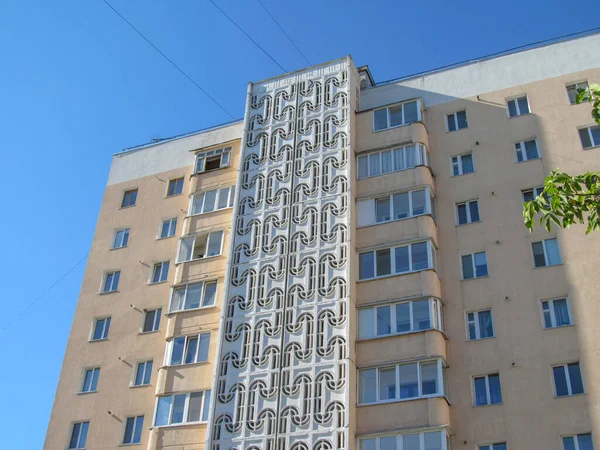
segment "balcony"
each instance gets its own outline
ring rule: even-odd
[[[356,153],[367,151],[367,150],[381,148],[394,145],[415,142],[424,143],[427,147],[429,143],[427,130],[422,122],[414,122],[406,125],[375,132],[373,132],[373,113],[367,112],[356,115],[355,127],[356,133],[355,132],[356,140],[355,149]]]
[[[406,219],[388,222],[365,227],[357,228],[356,233],[356,245],[358,248],[379,246],[390,242],[398,242],[432,238],[435,243],[437,243],[437,228],[432,216],[428,214]]]
[[[361,281],[356,284],[356,302],[357,306],[365,305],[373,302],[390,300],[407,297],[434,297],[441,298],[440,280],[435,270],[428,269],[421,271]]]
[[[374,196],[388,193],[409,190],[413,188],[424,186],[431,186],[435,192],[435,186],[433,177],[430,169],[426,166],[418,166],[413,168],[396,172],[392,172],[385,175],[361,179],[357,181],[356,198]]]
[[[195,215],[186,217],[189,222],[189,226],[188,233],[191,234],[199,233],[208,228],[227,228],[231,225],[232,217],[232,208],[225,208],[227,209],[218,210],[213,212]]]
[[[213,375],[215,366],[210,362],[215,360],[216,346],[212,341],[208,362],[197,363],[191,364],[165,367],[160,369],[159,374],[157,394],[160,395],[165,393],[198,391],[212,388]],[[216,335],[213,340],[216,341]]]

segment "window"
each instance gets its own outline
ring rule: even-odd
[[[100,373],[100,367],[88,369],[87,368],[84,372],[83,380],[80,392],[83,393],[96,392],[97,388],[98,381]]]
[[[501,443],[489,444],[484,445],[480,445],[478,446],[478,450],[507,450],[507,446],[505,442]]]
[[[112,248],[114,249],[126,247],[127,246],[130,232],[130,228],[123,228],[125,229],[116,230],[114,235],[113,244]]]
[[[473,157],[472,153],[467,153],[451,157],[452,169],[452,175],[457,176],[465,174],[474,172],[474,168]]]
[[[113,272],[109,272],[105,273],[103,286],[101,291],[105,293],[117,291],[120,277],[120,271],[115,271]]]
[[[373,115],[374,121],[373,128],[374,132],[386,129],[404,125],[421,120],[420,105],[420,100],[414,100],[402,104],[380,109],[374,111]]]
[[[481,310],[467,313],[467,336],[468,340],[476,340],[494,337],[494,330],[491,310]]]
[[[430,241],[426,241],[393,248],[386,248],[359,254],[359,279],[362,280],[396,274],[405,273],[434,268],[435,262],[435,249]]]
[[[196,154],[196,173],[200,173],[218,169],[221,168],[228,167],[231,153],[231,147],[227,147]]]
[[[575,104],[576,102],[575,101],[578,89],[586,89],[588,88],[588,84],[587,80],[582,82],[576,83],[566,86],[568,96],[571,104]]]
[[[525,190],[522,191],[523,201],[524,202],[528,202],[533,200],[537,197],[542,194],[544,188],[545,187],[542,186],[534,188]]]
[[[132,417],[128,417],[126,420],[125,432],[124,433],[123,444],[139,444],[141,440],[141,435],[143,430],[143,426],[144,416],[142,415],[140,416]]]
[[[466,112],[465,110],[446,115],[447,127],[447,131],[450,132],[462,129],[467,128],[467,119]]]
[[[154,264],[152,274],[151,283],[158,283],[162,282],[167,281],[169,268],[169,261],[165,261],[167,262],[162,262]]]
[[[160,238],[165,238],[173,236],[176,234],[177,218],[173,218],[165,220],[164,220],[161,227]]]
[[[105,318],[95,318],[94,323],[92,334],[91,341],[95,341],[107,339],[109,331],[111,320],[110,316]]]
[[[566,364],[552,367],[554,380],[555,394],[558,397],[575,395],[584,393],[584,389],[579,362]]]
[[[175,179],[169,181],[167,193],[167,197],[169,197],[181,194],[183,189],[184,179],[183,177]]]
[[[431,206],[432,200],[429,188],[412,191],[399,193],[376,199],[365,199],[357,201],[358,215],[358,227],[367,226],[390,221],[394,221],[431,213]]]
[[[579,133],[583,148],[585,149],[600,146],[600,124],[595,126],[591,126],[579,129]]]
[[[479,252],[473,254],[463,255],[461,258],[462,266],[462,270],[463,280],[487,276],[488,274],[486,252]]]
[[[363,308],[358,310],[359,323],[359,339],[368,339],[376,337],[413,332],[431,329],[437,329],[442,330],[442,309],[441,302],[437,299],[431,298],[404,302],[368,308]]]
[[[175,288],[173,289],[170,304],[170,312],[189,310],[212,306],[215,304],[217,285],[217,281],[208,281],[206,282],[194,283]]]
[[[475,222],[479,222],[480,218],[478,200],[474,200],[466,202],[457,204],[457,224],[462,225]]]
[[[402,400],[443,395],[442,388],[442,361],[439,359],[407,364],[403,364],[359,370],[359,403],[363,404]]]
[[[567,298],[558,298],[560,299],[546,300],[541,302],[544,328],[552,328],[571,325],[570,310]]]
[[[182,238],[181,237],[177,259],[177,263],[185,262],[209,257],[221,255],[223,235],[223,230],[220,230],[205,234],[199,234]]]
[[[199,422],[206,422],[208,419],[211,391],[194,392],[182,394],[170,395],[158,397],[154,426],[160,426]]]
[[[514,144],[516,153],[517,162],[522,162],[535,159],[539,159],[540,156],[536,139],[533,139],[525,141],[517,142]]]
[[[530,109],[527,96],[524,96],[509,100],[507,102],[508,113],[509,117],[514,117],[530,113]]]
[[[210,341],[210,333],[203,333],[198,335],[194,335],[177,337],[171,340],[169,350],[170,354],[169,363],[171,365],[192,364],[194,363],[205,362],[208,360],[208,356]]]
[[[69,443],[68,449],[85,449],[87,437],[89,426],[89,422],[78,422],[73,424],[71,436]]]
[[[357,178],[361,179],[410,169],[420,165],[428,165],[428,156],[426,148],[423,144],[412,144],[405,146],[362,155],[357,158]]]
[[[532,243],[533,258],[535,268],[561,264],[561,260],[558,247],[557,238],[549,239]]]
[[[407,450],[449,450],[448,441],[449,439],[445,431],[440,430],[436,431],[432,431],[377,437],[359,440],[359,450],[398,450],[402,449]]]
[[[145,313],[144,321],[143,325],[142,332],[150,332],[159,330],[160,321],[162,310],[162,308],[156,308],[158,309],[147,310]]]
[[[592,439],[592,435],[589,433],[585,434],[580,434],[575,436],[571,436],[563,437],[563,450],[594,450]]]
[[[474,402],[475,406],[487,405],[492,404],[497,404],[502,402],[501,387],[500,388],[499,374],[492,374],[473,378],[474,390]]]
[[[128,207],[133,206],[136,204],[137,195],[138,193],[138,189],[131,189],[133,190],[129,190],[125,191],[123,197],[121,207],[124,208]]]
[[[190,207],[191,215],[201,214],[232,207],[234,198],[234,187],[225,187],[227,188],[217,189],[194,195],[192,198]]]
[[[133,386],[140,386],[149,385],[151,380],[153,361],[149,359],[149,361],[138,362],[136,369],[134,382]]]

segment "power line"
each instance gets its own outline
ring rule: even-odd
[[[161,55],[174,67],[183,75],[195,86],[229,116],[234,120],[234,116],[221,104],[212,96],[198,84],[171,59],[153,43],[140,31],[110,4],[107,0],[103,0],[104,3],[127,24],[140,36]]]
[[[77,267],[90,255],[88,253],[74,265],[57,280],[39,296],[34,300],[24,309],[20,312],[0,330],[0,333],[4,332],[7,329],[23,315],[41,299],[73,271]]]
[[[214,6],[232,23],[247,37],[280,68],[284,73],[288,71],[282,67],[272,56],[245,31],[228,15],[212,0],[208,1]]]
[[[306,57],[295,43],[291,38],[286,32],[280,24],[270,12],[262,2],[261,0],[257,0],[258,2],[279,28],[291,43],[294,47],[300,54],[309,66],[311,64]]]

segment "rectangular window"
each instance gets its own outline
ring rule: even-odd
[[[502,401],[501,386],[500,388],[499,374],[492,374],[473,378],[474,392],[474,405],[477,406],[495,404],[501,403]]]
[[[514,144],[516,153],[517,162],[522,162],[535,159],[539,159],[540,156],[536,139],[533,139],[525,141],[517,142]]]
[[[100,367],[88,369],[84,370],[84,375],[80,392],[82,393],[97,392],[97,385],[100,373]]]
[[[373,111],[373,132],[404,125],[421,120],[420,119],[420,100],[414,100],[402,104]]]
[[[591,126],[579,129],[579,133],[583,148],[585,149],[600,146],[600,125]]]
[[[156,263],[153,268],[152,273],[151,283],[158,283],[162,282],[167,281],[169,268],[169,260],[164,262]]]
[[[190,215],[202,214],[231,207],[233,206],[234,188],[230,187],[208,191],[193,196],[191,202]]]
[[[138,189],[134,189],[130,190],[124,191],[121,207],[124,208],[128,207],[133,206],[136,204]]]
[[[584,389],[579,362],[566,364],[552,367],[554,380],[555,394],[558,397],[575,395],[584,393]]]
[[[572,324],[570,310],[567,298],[558,298],[560,299],[546,300],[541,302],[544,328],[552,328],[571,325]]]
[[[73,424],[73,426],[68,448],[69,450],[74,449],[85,449],[87,437],[89,426],[89,422],[78,422]]]
[[[364,439],[359,439],[359,450],[398,450],[402,449],[407,450],[449,450],[448,443],[449,439],[445,431],[439,430],[437,431],[431,431],[383,436]]]
[[[394,401],[443,395],[442,388],[442,361],[439,359],[420,362],[360,370],[359,375],[359,404]]]
[[[532,245],[534,264],[535,268],[561,264],[561,259],[556,238],[552,238],[537,242],[533,242]]]
[[[196,173],[201,173],[222,168],[229,166],[231,147],[225,147],[227,148],[222,148],[199,153],[196,156]]]
[[[395,274],[411,272],[434,268],[435,258],[435,250],[430,241],[426,241],[393,248],[382,249],[359,254],[359,279],[361,280]]]
[[[487,276],[488,274],[487,261],[486,252],[480,252],[472,254],[464,255],[461,258],[462,266],[462,270],[463,280]]]
[[[588,88],[588,84],[587,80],[582,82],[576,83],[569,85],[566,86],[566,88],[570,104],[576,104],[575,100],[578,92],[576,91],[579,89],[586,89]]]
[[[174,288],[172,292],[169,311],[172,312],[195,309],[212,306],[215,305],[217,285],[217,281],[205,281],[207,282],[194,283]]]
[[[153,365],[153,360],[145,361],[138,363],[136,368],[135,377],[133,385],[138,386],[149,385],[151,380],[152,371]]]
[[[130,232],[130,228],[123,228],[125,229],[116,230],[114,235],[113,244],[112,248],[114,249],[126,247],[127,246]]]
[[[201,333],[203,334],[176,337],[171,340],[169,350],[170,354],[169,363],[171,365],[192,364],[193,363],[206,362],[208,359],[208,355],[210,343],[210,333]]]
[[[142,332],[150,332],[159,330],[160,321],[162,310],[162,308],[156,308],[158,309],[147,310],[145,313],[144,321],[143,325]]]
[[[530,113],[530,109],[527,96],[524,96],[513,99],[507,101],[507,105],[508,113],[509,117],[514,117],[524,115]]]
[[[359,202],[373,202],[375,210],[374,213],[375,219],[375,223],[380,223],[408,218],[430,213],[431,209],[431,197],[427,188],[413,191],[404,192],[373,200],[362,200]],[[373,207],[369,206],[371,212]]]
[[[401,171],[413,168],[420,165],[428,165],[428,157],[426,147],[422,144],[413,144],[387,150],[365,154],[357,157],[357,178],[359,179],[371,177],[393,172]]]
[[[179,263],[221,255],[223,235],[223,229],[206,234],[199,234],[181,238],[177,258],[177,263]]]
[[[591,432],[584,434],[579,434],[579,435],[563,437],[563,450],[594,450]]]
[[[141,416],[131,417],[127,417],[123,441],[123,444],[139,444],[141,440],[142,430],[143,432],[143,425],[144,417],[142,414]]]
[[[161,239],[173,236],[176,234],[177,218],[172,218],[163,221],[161,227],[160,237]]]
[[[491,310],[481,310],[467,313],[467,336],[468,340],[476,340],[494,337],[494,330]]]
[[[94,321],[93,331],[92,332],[91,341],[95,341],[107,339],[109,331],[111,320],[110,316],[103,318],[96,318]]]
[[[105,293],[117,291],[120,277],[120,271],[109,272],[105,273],[103,286],[101,291]]]
[[[533,200],[537,197],[542,194],[544,188],[545,187],[542,186],[534,188],[525,190],[522,191],[523,201],[524,202],[528,202]]]
[[[208,418],[211,391],[196,392],[181,394],[170,395],[158,397],[154,426],[162,426],[189,423],[206,422]]]
[[[478,446],[478,450],[507,450],[507,446],[505,442],[501,443],[489,444],[484,445],[480,445]]]
[[[452,176],[457,176],[465,174],[474,172],[474,165],[473,156],[471,152],[460,155],[453,156],[451,159],[452,171]]]
[[[179,178],[170,180],[168,184],[167,197],[175,196],[181,194],[183,189],[184,179],[183,177]]]
[[[446,115],[447,127],[448,132],[456,131],[462,129],[467,128],[467,119],[466,112],[465,110]]]
[[[480,221],[479,207],[478,200],[474,200],[466,202],[457,204],[457,224],[462,225],[466,224]]]

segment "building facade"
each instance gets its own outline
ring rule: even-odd
[[[540,193],[545,177],[554,167],[573,174],[600,168],[600,127],[592,122],[589,104],[573,105],[575,89],[600,80],[600,35],[596,34],[376,85],[367,67],[356,68],[348,57],[248,85],[244,120],[120,152],[114,157],[74,319],[44,449],[111,449],[134,444],[149,450],[260,450],[504,450],[511,449],[588,450],[600,447],[600,366],[598,278],[600,239],[578,226],[549,233],[537,226],[531,234],[523,226],[522,203]]]

